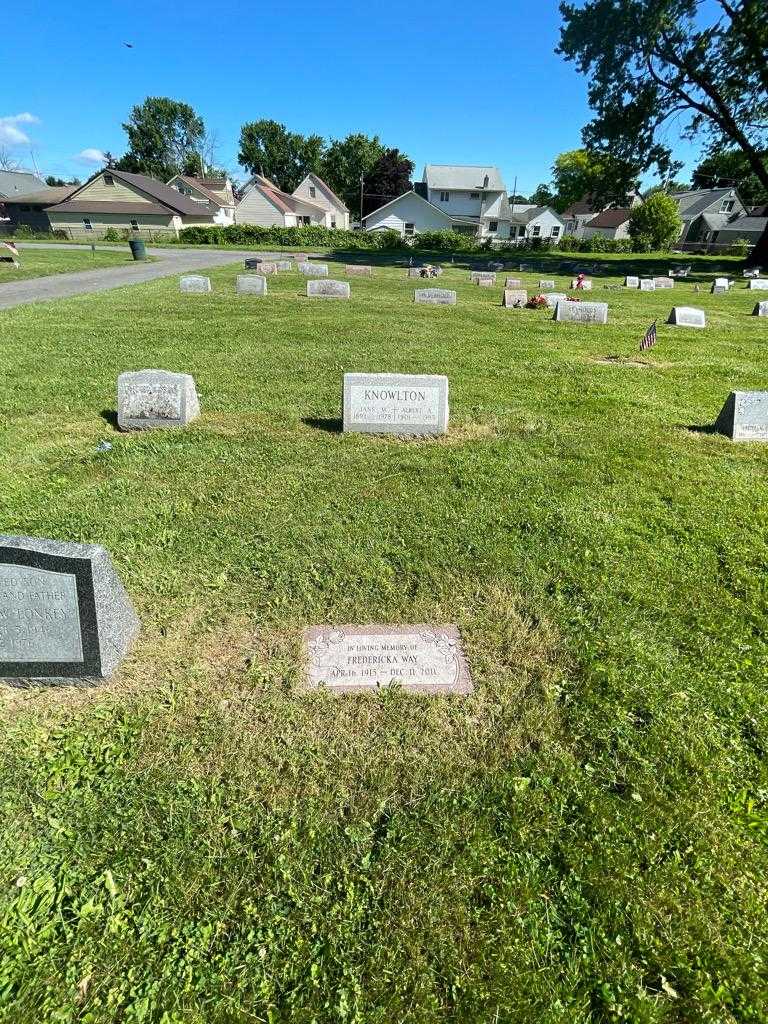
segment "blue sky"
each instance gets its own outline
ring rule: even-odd
[[[425,162],[498,165],[510,191],[517,175],[519,192],[527,194],[544,180],[557,153],[580,146],[580,128],[589,118],[585,81],[554,52],[561,22],[556,0],[514,0],[494,7],[429,1],[311,2],[299,0],[283,5],[271,0],[167,3],[162,0],[77,0],[76,4],[55,5],[49,0],[20,0],[14,7],[13,30],[3,33],[0,48],[3,83],[0,92],[0,142],[29,167],[31,147],[41,173],[85,177],[100,165],[88,160],[88,151],[124,152],[127,143],[121,127],[132,106],[150,95],[164,95],[191,103],[219,139],[218,161],[235,170],[240,125],[265,116],[285,123],[291,130],[337,138],[360,130],[402,150],[415,161],[418,178]],[[677,151],[689,169],[694,152],[683,143]]]

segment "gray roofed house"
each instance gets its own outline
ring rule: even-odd
[[[746,214],[746,209],[737,192],[733,187],[695,190],[670,194],[677,204],[683,224],[680,239],[680,244],[704,244],[716,241],[713,236],[717,235],[731,219]]]
[[[451,165],[429,164],[424,169],[423,180],[430,190],[439,189],[449,189],[464,191],[474,191],[485,186],[485,190],[504,192],[505,186],[499,171],[495,166],[481,165]],[[487,176],[488,182],[484,184]]]
[[[79,186],[68,186],[46,187],[40,190],[23,194],[16,197],[3,200],[4,207],[12,230],[24,227],[37,232],[49,232],[51,227],[47,212],[48,208],[65,201]]]
[[[36,175],[30,172],[0,170],[0,204],[7,198],[14,199],[21,195],[44,190],[49,186]]]

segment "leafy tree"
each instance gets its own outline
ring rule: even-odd
[[[49,186],[53,187],[76,186],[81,184],[80,179],[74,178],[67,180],[49,174],[45,179],[45,183]]]
[[[642,251],[662,251],[670,248],[679,236],[683,226],[675,199],[663,192],[656,192],[640,204],[634,207],[630,214],[628,231],[637,248]]]
[[[253,174],[258,173],[270,179],[284,191],[292,192],[309,171],[320,173],[325,146],[323,139],[317,135],[304,136],[288,131],[285,125],[272,120],[264,119],[244,124],[241,129],[238,161]]]
[[[122,125],[129,139],[129,150],[115,165],[119,169],[146,174],[165,181],[183,170],[186,163],[199,149],[205,137],[204,122],[188,104],[163,97],[148,97],[142,104],[133,107],[128,122]]]
[[[324,157],[321,172],[323,177],[334,191],[340,196],[351,210],[358,211],[360,203],[360,184],[361,174],[367,180],[373,169],[386,152],[377,135],[372,138],[360,133],[352,134],[342,140],[335,140],[330,144]],[[365,191],[376,191],[366,187]]]
[[[744,153],[737,149],[721,150],[710,154],[699,163],[692,173],[693,188],[711,188],[723,186],[733,186],[737,188],[742,199],[748,205],[768,205],[768,187],[762,184],[751,168]],[[768,150],[764,150],[760,155],[764,163],[768,164]]]
[[[709,140],[710,148],[736,148],[743,154],[750,169],[763,187],[768,188],[768,166],[763,156],[768,138],[768,4],[763,0],[716,0],[709,6],[695,0],[586,0],[584,4],[560,3],[564,20],[558,52],[576,62],[580,71],[589,76],[588,96],[596,117],[582,131],[588,149],[610,154],[617,162],[617,189],[628,184],[629,169],[645,170],[655,166],[667,178],[677,168],[663,130],[673,118],[682,128],[684,137]],[[751,256],[755,262],[768,262],[768,229]]]
[[[530,202],[538,206],[551,206],[555,199],[555,195],[550,186],[545,183],[540,183],[530,197]]]
[[[411,177],[414,169],[414,163],[396,148],[390,148],[385,151],[364,178],[364,213],[369,213],[385,203],[409,191],[412,187]]]
[[[598,206],[613,201],[624,204],[627,191],[635,189],[638,183],[633,166],[623,165],[617,166],[618,162],[607,153],[600,153],[582,148],[561,153],[556,159],[552,169],[554,196],[551,204],[560,212],[589,195]],[[627,187],[617,190],[615,182],[627,180]]]

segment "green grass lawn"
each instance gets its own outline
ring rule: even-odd
[[[235,267],[212,271],[213,294],[182,297],[175,279],[1,313],[0,507],[4,532],[103,543],[110,552],[142,619],[142,633],[117,678],[99,688],[0,690],[0,1021],[183,1024],[588,1024],[723,1024],[768,1021],[768,726],[766,445],[734,443],[711,430],[729,390],[768,387],[768,321],[751,316],[757,293],[708,294],[702,262],[696,280],[656,294],[602,289],[617,277],[596,276],[593,299],[610,303],[608,326],[555,324],[551,312],[501,309],[501,290],[470,286],[467,270],[448,269],[438,284],[458,289],[457,307],[417,306],[402,268],[351,280],[351,302],[308,300],[298,273],[270,277],[267,298],[234,296]],[[300,636],[309,623],[458,623],[477,689],[470,698],[332,697],[301,692]],[[339,433],[342,373],[353,370],[445,373],[450,380],[450,434],[413,443]],[[113,429],[117,374],[146,366],[193,373],[204,415],[187,431],[123,435]],[[705,308],[706,331],[664,326],[672,303]],[[653,319],[659,319],[658,346],[640,354],[638,342]]]
[[[118,252],[98,250],[94,254],[89,250],[81,250],[22,248],[19,252],[20,269],[15,268],[11,263],[0,262],[0,284],[55,274],[123,265],[131,260],[130,251]],[[8,256],[8,250],[0,249],[0,256],[4,253]]]

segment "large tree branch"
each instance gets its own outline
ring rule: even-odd
[[[739,32],[745,52],[749,54],[763,89],[768,93],[768,57],[758,44],[758,26],[752,23],[747,12],[747,4],[751,0],[742,0],[741,7],[737,8],[727,0],[716,0],[731,20],[733,27]]]

